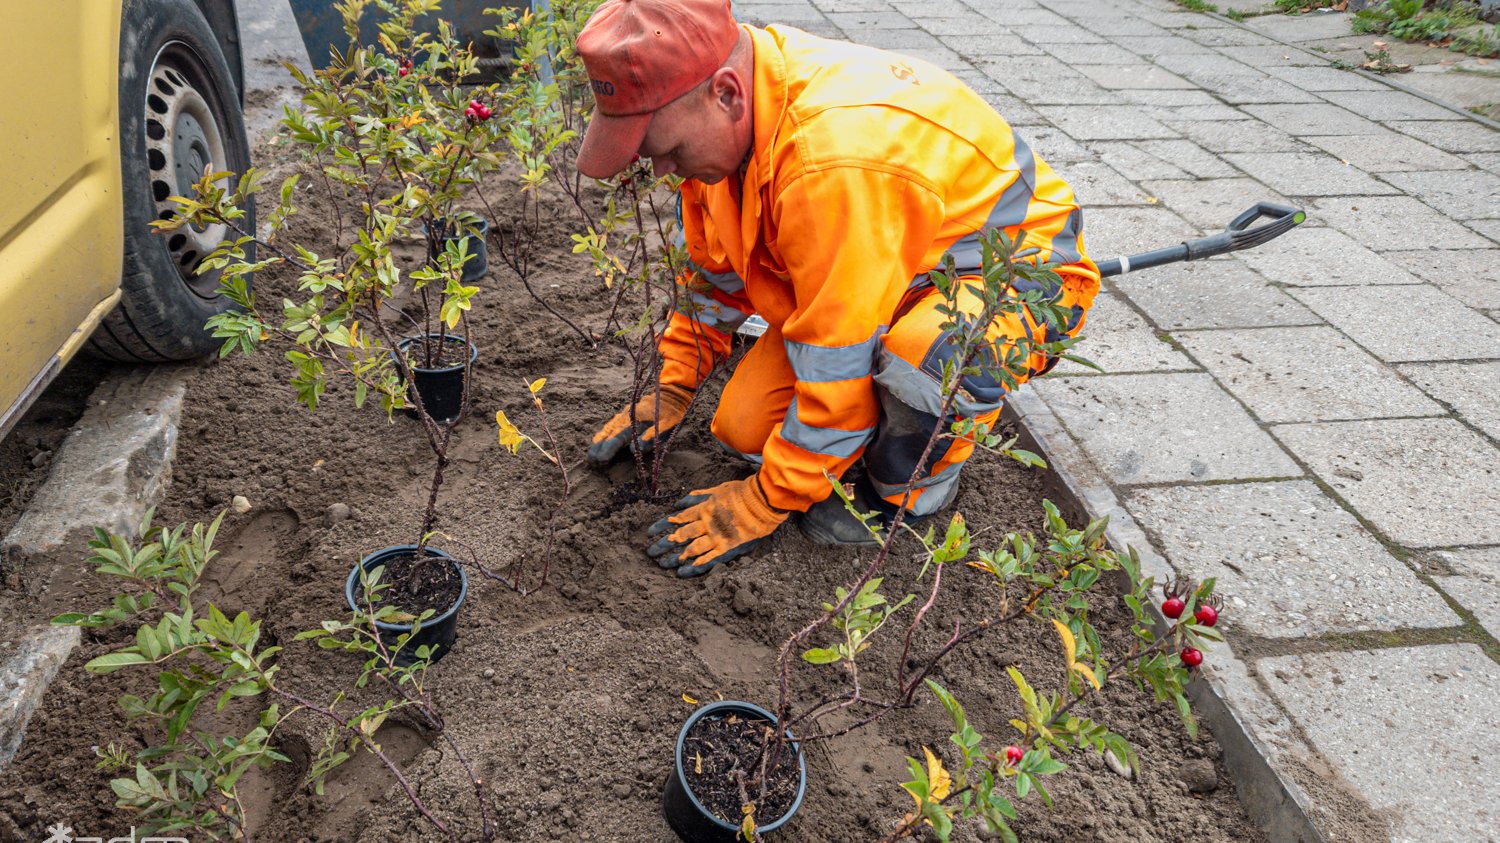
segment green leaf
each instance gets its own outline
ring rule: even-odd
[[[828,648],[815,648],[807,651],[802,654],[802,658],[809,663],[814,664],[829,664],[839,661],[841,657],[838,649]]]
[[[133,665],[148,664],[153,661],[141,653],[127,650],[106,654],[91,660],[85,665],[85,669],[92,673],[107,674],[124,667]]]

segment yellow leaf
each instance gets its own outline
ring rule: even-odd
[[[752,841],[755,839],[757,826],[754,820],[755,805],[751,804],[746,804],[742,806],[744,816],[740,829],[740,833],[743,840],[748,841]]]
[[[1065,659],[1070,669],[1075,662],[1076,646],[1076,641],[1071,631],[1067,625],[1054,618],[1052,621],[1057,629],[1062,640],[1065,653]]]
[[[517,453],[524,438],[517,428],[510,422],[503,411],[496,411],[496,422],[499,427],[498,437],[499,445],[513,454]]]
[[[1071,666],[1072,670],[1077,672],[1082,676],[1097,690],[1101,689],[1101,684],[1094,670],[1088,666],[1078,662],[1074,662]]]
[[[412,113],[402,117],[399,124],[402,129],[409,129],[414,126],[425,122],[425,119],[421,116],[419,112],[412,112]]]
[[[951,777],[941,762],[930,749],[924,746],[924,752],[926,757],[929,786],[929,800],[938,803],[949,795],[951,788]]]
[[[539,378],[535,380],[528,385],[528,389],[530,390],[531,394],[535,395],[546,385],[546,377],[542,378]]]
[[[696,705],[699,701],[685,693],[681,697],[682,700],[688,704],[692,705]]]

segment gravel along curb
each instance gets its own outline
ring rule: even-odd
[[[1270,723],[1281,717],[1268,699],[1246,699],[1238,690],[1251,687],[1248,681],[1235,682],[1237,692],[1232,698],[1225,681],[1231,675],[1244,679],[1247,666],[1234,657],[1231,646],[1224,644],[1214,647],[1212,667],[1207,665],[1187,690],[1198,715],[1208,725],[1222,748],[1225,765],[1252,820],[1263,828],[1271,840],[1292,843],[1327,843],[1312,820],[1311,802],[1297,783],[1278,769],[1266,744],[1257,734],[1256,724]],[[1045,493],[1072,521],[1108,517],[1107,541],[1119,552],[1133,546],[1140,557],[1142,574],[1162,583],[1176,575],[1112,491],[1094,465],[1070,437],[1052,411],[1028,386],[1006,396],[1003,416],[1018,427],[1022,446],[1039,454],[1047,461]]]
[[[134,534],[147,510],[160,500],[170,479],[189,366],[141,366],[111,374],[91,393],[85,413],[65,439],[47,479],[0,546],[0,550],[12,564],[24,565],[28,556],[48,553],[64,546],[73,534],[99,526],[118,533]],[[18,648],[0,664],[0,770],[7,765],[19,747],[28,722],[57,671],[80,640],[77,628],[59,629],[43,626],[22,637]]]

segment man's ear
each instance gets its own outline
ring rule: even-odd
[[[744,81],[736,70],[726,67],[718,70],[712,79],[711,90],[715,102],[728,113],[732,119],[737,120],[743,116],[748,104],[748,93]]]

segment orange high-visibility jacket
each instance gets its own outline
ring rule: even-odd
[[[1070,188],[1018,138],[990,105],[951,75],[928,63],[874,49],[815,37],[788,27],[746,27],[754,45],[754,143],[740,191],[727,180],[713,186],[690,180],[681,185],[681,216],[691,267],[682,290],[687,313],[675,312],[660,344],[665,360],[661,380],[694,389],[730,348],[729,333],[753,312],[780,330],[797,381],[793,403],[762,451],[761,481],[772,506],[801,511],[831,493],[823,471],[858,455],[874,433],[880,415],[872,381],[881,341],[904,295],[951,250],[960,269],[979,269],[976,230],[1025,228],[1042,259],[1063,262],[1061,303],[1087,309],[1099,287],[1098,270],[1082,249],[1081,215]]]

